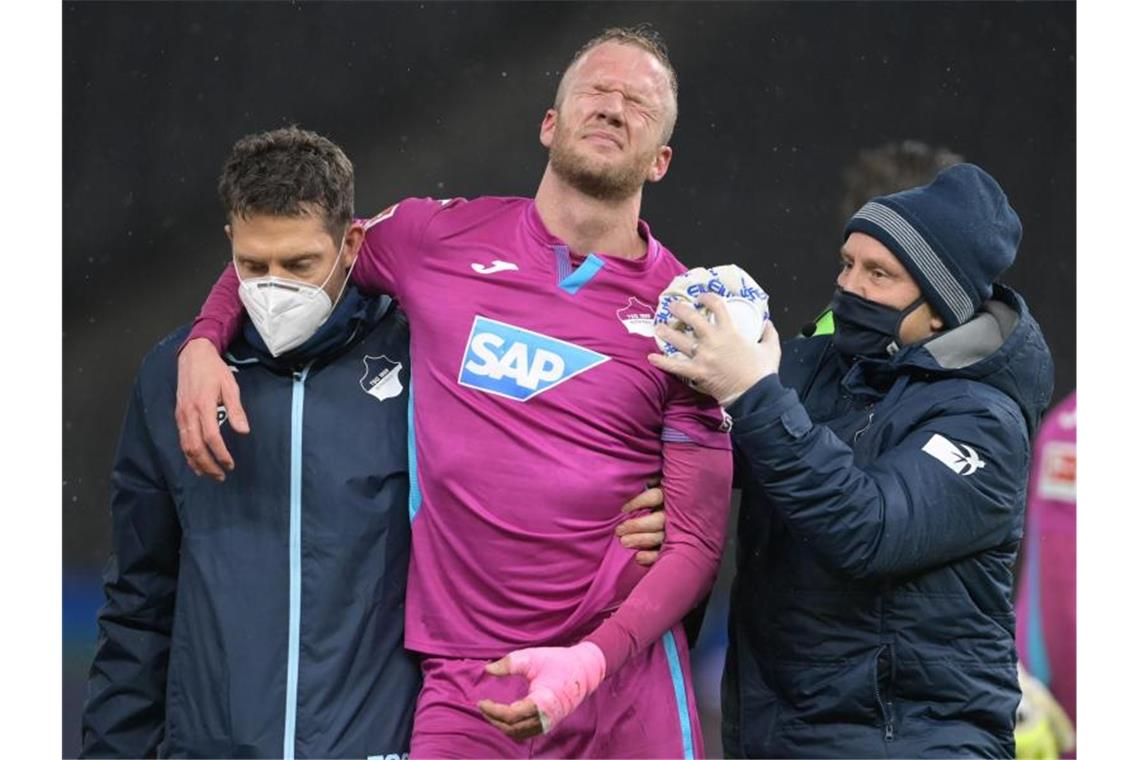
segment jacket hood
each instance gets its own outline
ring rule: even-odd
[[[1054,364],[1040,327],[1029,311],[1024,299],[1009,287],[995,283],[993,296],[971,320],[932,339],[906,348],[884,363],[881,369],[897,374],[963,378],[985,383],[1006,394],[1018,404],[1025,418],[1031,434],[1035,431],[1052,395],[1054,384]]]
[[[280,371],[290,371],[316,360],[327,360],[337,355],[369,332],[394,306],[391,297],[366,295],[350,284],[328,318],[309,339],[299,346],[277,357],[272,356],[260,334],[248,316],[243,322],[241,337],[230,350],[240,360],[255,359],[273,369]]]

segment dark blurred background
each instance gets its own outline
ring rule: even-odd
[[[231,143],[244,134],[294,122],[327,135],[343,146],[357,168],[357,214],[368,216],[404,196],[531,195],[546,161],[536,133],[565,63],[581,43],[606,26],[649,21],[664,34],[680,79],[680,112],[669,176],[646,192],[643,213],[656,235],[690,266],[740,263],[771,293],[774,320],[787,339],[826,305],[833,288],[841,226],[842,172],[860,150],[907,138],[949,148],[988,170],[1001,182],[1025,227],[1019,259],[1004,280],[1024,293],[1048,340],[1057,364],[1056,400],[1075,387],[1075,4],[1071,3],[228,3],[88,3],[63,5],[64,232],[63,755],[78,753],[83,684],[92,653],[101,567],[108,553],[108,474],[134,371],[151,344],[191,317],[229,256],[214,182]],[[723,647],[723,596],[712,602],[695,658],[709,752],[719,754],[718,687]]]

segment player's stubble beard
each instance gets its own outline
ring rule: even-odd
[[[657,151],[654,147],[617,164],[609,164],[595,159],[573,145],[574,137],[568,134],[560,126],[555,129],[554,139],[551,144],[549,159],[552,171],[565,182],[583,194],[600,200],[614,202],[622,201],[636,194],[644,184]]]

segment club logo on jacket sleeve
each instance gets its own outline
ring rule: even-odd
[[[366,355],[363,359],[366,371],[360,380],[360,387],[370,395],[381,401],[399,396],[404,389],[399,375],[403,368],[402,363],[396,362],[389,359],[384,355],[374,357]]]
[[[608,356],[546,335],[476,315],[466,346],[458,379],[459,385],[521,401],[525,401],[609,360]]]
[[[965,444],[956,444],[938,433],[932,435],[928,442],[923,446],[922,451],[928,454],[959,474],[965,476],[971,475],[979,469],[984,468],[986,463],[981,459],[973,448]]]

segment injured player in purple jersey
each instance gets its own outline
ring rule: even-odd
[[[703,751],[680,619],[699,601],[714,579],[726,528],[732,468],[727,419],[716,403],[645,361],[654,344],[649,322],[660,292],[685,268],[638,218],[642,183],[663,178],[673,152],[666,144],[676,112],[674,76],[663,55],[623,32],[594,41],[572,62],[539,134],[552,155],[536,197],[402,201],[369,221],[352,279],[362,290],[387,292],[398,299],[411,324],[412,552],[406,607],[406,646],[423,654],[424,687],[417,705],[411,754],[438,757],[569,755],[699,756]],[[562,678],[543,682],[548,733],[520,744],[487,723],[477,703],[526,701],[532,687],[525,676],[487,674],[487,663],[532,647],[572,648],[589,654],[584,698],[575,710]],[[623,500],[663,471],[669,527],[660,561],[648,571],[636,563],[614,534]],[[238,323],[237,276],[228,268],[209,298],[193,334],[224,346]],[[536,704],[533,715],[536,735],[543,723]]]

